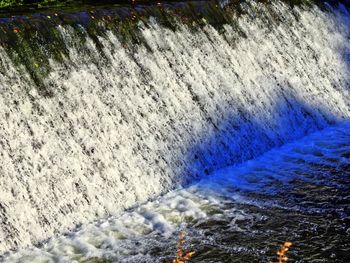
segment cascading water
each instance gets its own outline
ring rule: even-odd
[[[197,255],[192,262],[276,262],[275,252],[278,244],[291,239],[295,245],[289,254],[293,262],[348,262],[350,247],[349,200],[350,182],[349,178],[350,124],[343,123],[282,147],[237,167],[230,167],[217,171],[189,187],[171,192],[156,200],[114,217],[84,226],[74,233],[52,240],[39,249],[26,250],[6,258],[8,262],[171,262],[174,257],[178,231],[186,231],[188,242]]]
[[[266,5],[251,1],[241,5],[241,15],[220,9],[223,16],[233,16],[218,25],[202,18],[188,22],[187,17],[176,19],[173,25],[165,25],[157,15],[134,22],[134,13],[129,20],[115,22],[112,14],[84,13],[73,15],[52,14],[34,17],[38,24],[36,29],[27,25],[29,20],[1,21],[0,52],[0,155],[0,253],[34,244],[97,219],[112,215],[112,219],[85,226],[78,232],[51,240],[43,247],[4,257],[7,261],[30,262],[67,262],[88,260],[122,262],[168,260],[173,250],[160,250],[180,227],[195,226],[186,230],[196,237],[208,237],[207,242],[198,244],[203,250],[211,244],[214,252],[219,253],[217,259],[201,257],[199,262],[235,262],[232,255],[242,253],[237,262],[267,254],[263,236],[257,234],[259,224],[281,239],[289,234],[282,227],[271,230],[266,218],[296,215],[289,223],[299,235],[303,224],[316,225],[318,221],[303,217],[303,210],[323,214],[338,208],[298,203],[298,195],[288,203],[275,188],[284,182],[286,192],[297,187],[291,181],[297,177],[318,194],[324,193],[316,187],[326,180],[315,175],[324,166],[323,175],[332,174],[335,163],[345,171],[349,164],[349,128],[346,122],[350,116],[350,15],[345,7],[322,11],[317,7],[290,7],[278,1]],[[243,244],[230,247],[225,242],[225,235],[216,238],[206,234],[226,224],[233,229],[231,239],[240,233],[252,239],[253,249]],[[155,201],[121,214],[122,210],[156,197],[184,183],[194,182],[206,177],[192,187],[175,191]],[[331,125],[341,125],[281,150],[256,158],[264,153]],[[336,256],[346,259],[341,253],[325,253],[317,258],[305,244],[305,261],[322,260]],[[329,187],[339,192],[350,181],[344,176]],[[345,224],[342,220],[350,215],[338,213],[334,218],[334,226]],[[216,171],[231,164],[242,168],[231,168],[225,177]],[[339,234],[349,246],[349,231],[345,226]],[[308,140],[321,145],[307,147]],[[349,205],[349,200],[342,195],[338,198]],[[244,162],[254,159],[252,168]],[[303,257],[303,251],[298,251],[297,256]],[[150,246],[145,236],[154,243]],[[271,168],[263,164],[272,162]]]

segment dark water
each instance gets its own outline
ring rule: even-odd
[[[3,141],[1,164],[0,224],[0,253],[42,242],[39,246],[5,258],[19,262],[169,262],[174,258],[179,230],[187,231],[187,244],[198,253],[192,261],[275,260],[275,253],[281,243],[288,240],[294,243],[290,257],[295,260],[311,257],[312,253],[329,253],[315,258],[330,260],[331,250],[344,249],[340,244],[332,244],[333,239],[347,244],[347,225],[340,235],[314,233],[306,237],[299,231],[316,224],[320,231],[330,224],[338,230],[346,224],[346,182],[347,148],[338,146],[347,142],[347,125],[336,127],[248,162],[273,148],[294,140],[350,117],[349,70],[349,17],[346,10],[336,9],[325,12],[315,7],[291,9],[279,1],[266,5],[248,0],[241,15],[212,4],[199,15],[191,5],[184,9],[176,3],[170,17],[162,11],[163,5],[140,9],[135,22],[129,7],[81,11],[76,13],[57,12],[0,19],[0,84],[2,88],[0,119],[0,137]],[[148,203],[140,204],[171,189],[183,178],[197,180],[191,185],[171,192]],[[50,237],[83,223],[79,230],[46,241]],[[218,171],[222,167],[238,163],[243,165]],[[334,258],[345,260],[343,254],[336,250]],[[118,212],[135,204],[139,205],[124,213]],[[302,246],[302,242],[313,247],[313,252]],[[101,221],[85,226],[97,218]],[[324,250],[328,243],[332,249]]]
[[[210,180],[215,184],[215,188],[224,188],[225,202],[220,210],[225,215],[219,220],[206,220],[195,224],[191,228],[197,236],[192,238],[191,242],[198,252],[198,256],[192,262],[267,262],[276,258],[275,253],[277,247],[285,241],[291,241],[294,245],[288,255],[292,262],[350,262],[350,130],[348,125],[342,125],[314,135],[294,144],[289,145],[284,148],[269,153],[259,160],[254,161],[237,171],[233,168],[229,173],[233,177],[237,176],[241,179],[227,179],[228,175],[224,172]],[[245,201],[238,203],[230,199],[230,193],[239,195]],[[248,216],[239,220],[235,220],[235,213],[230,213],[237,210]]]
[[[23,251],[8,258],[9,261],[24,262],[171,262],[175,257],[177,239],[180,231],[186,231],[185,249],[196,251],[190,262],[277,262],[276,252],[282,243],[289,240],[293,245],[287,255],[291,262],[350,262],[350,124],[344,123],[269,152],[259,158],[238,167],[231,167],[217,172],[189,187],[174,191],[154,201],[131,210],[117,217],[102,221],[84,228],[73,234],[53,240],[41,248],[28,251]]]

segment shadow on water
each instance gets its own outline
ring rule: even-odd
[[[290,155],[291,165],[295,165],[291,171],[284,170],[284,162],[277,170],[268,163],[274,161],[284,161],[278,158],[272,159],[266,158],[258,161],[257,170],[248,173],[275,173],[287,177],[290,182],[276,181],[266,184],[266,188],[271,187],[272,192],[263,188],[264,184],[251,182],[253,191],[246,190],[239,183],[245,179],[233,179],[230,183],[227,177],[219,178],[215,171],[228,166],[238,166],[246,161],[254,159],[272,149],[304,137],[312,133],[343,122],[348,123],[349,117],[339,118],[337,105],[332,105],[325,95],[323,102],[316,104],[293,93],[291,87],[278,87],[281,92],[276,96],[274,106],[263,107],[264,111],[255,115],[247,113],[243,104],[222,117],[211,133],[202,134],[202,139],[191,150],[187,157],[190,161],[190,176],[188,183],[194,184],[202,179],[210,185],[212,181],[220,188],[231,188],[234,193],[262,204],[228,202],[230,207],[244,211],[248,215],[257,217],[234,221],[236,229],[232,227],[232,218],[222,219],[210,219],[187,231],[194,237],[190,240],[199,253],[193,262],[269,262],[280,244],[290,239],[295,244],[288,256],[301,262],[348,262],[349,258],[349,188],[349,154],[347,128],[338,133],[326,132],[317,144],[326,145],[339,152],[338,156],[327,156],[328,150],[323,152],[319,163],[305,159]],[[344,94],[344,107],[350,108],[349,94],[350,90],[350,78],[348,77],[333,91]],[[348,44],[337,48],[350,77],[350,35],[348,35]],[[340,26],[348,27],[350,23],[350,14],[346,9],[347,16],[337,17]],[[301,152],[311,150],[306,140],[304,145],[298,145]],[[245,176],[244,172],[233,172],[238,177]],[[270,204],[281,204],[280,208]],[[319,155],[318,149],[312,154]],[[325,142],[330,138],[330,142]],[[229,207],[226,211],[231,211]]]
[[[204,180],[199,182],[200,186],[212,184],[219,193],[222,189],[229,190],[225,194],[229,200],[231,195],[238,194],[240,199],[229,201],[225,200],[225,214],[236,209],[244,211],[246,218],[233,221],[230,217],[226,219],[221,218],[210,220],[196,225],[196,235],[201,235],[211,241],[205,242],[198,238],[194,238],[195,245],[200,248],[195,262],[211,262],[208,257],[217,262],[269,262],[273,257],[277,247],[285,241],[291,241],[295,244],[289,254],[293,262],[348,262],[349,256],[350,233],[349,222],[349,165],[350,161],[349,134],[349,120],[339,124],[270,152],[240,167],[229,169],[221,173],[214,173],[212,179]],[[255,177],[255,181],[244,180]],[[236,184],[243,181],[244,185]],[[231,176],[240,178],[232,179]]]
[[[346,110],[350,109],[350,103],[349,99],[350,91],[350,31],[349,31],[348,44],[341,47],[337,47],[347,69],[348,75],[342,83],[340,87],[335,87],[336,84],[331,83],[335,88],[335,92],[340,92],[344,98],[344,102],[343,106],[348,109],[340,109],[341,106],[332,104],[327,100],[326,93],[320,96],[324,96],[324,101],[320,104],[311,103],[305,98],[299,98],[289,82],[287,85],[280,84],[275,88],[279,91],[273,100],[274,105],[269,105],[262,101],[247,100],[247,104],[241,104],[233,103],[232,110],[221,117],[219,122],[215,123],[209,118],[209,124],[212,128],[213,132],[206,131],[200,137],[200,142],[193,146],[187,155],[190,165],[188,170],[183,174],[190,174],[187,182],[193,182],[203,177],[210,175],[213,171],[227,166],[239,164],[249,160],[253,159],[271,149],[301,138],[313,132],[323,129],[340,121],[347,120],[344,118],[340,118],[333,110],[338,107],[338,110]],[[336,18],[339,26],[346,28],[350,28],[350,12],[348,8],[341,5],[339,9],[342,14]],[[259,113],[248,113],[246,108],[250,103],[260,103],[264,105]]]
[[[240,164],[246,161],[253,159],[266,152],[274,148],[303,137],[311,133],[325,128],[330,125],[343,120],[331,112],[331,105],[326,105],[326,100],[324,105],[312,106],[299,100],[291,94],[287,95],[283,94],[275,101],[279,101],[269,110],[267,106],[265,112],[260,115],[255,116],[248,112],[243,108],[238,108],[236,112],[227,115],[216,125],[211,134],[203,134],[200,142],[196,146],[192,148],[187,157],[190,164],[190,176],[189,183],[209,175],[213,172],[223,167]]]
[[[188,182],[192,182],[201,178],[210,176],[214,171],[227,166],[240,164],[253,159],[274,148],[301,138],[313,132],[320,130],[343,120],[336,112],[340,110],[334,102],[325,99],[322,103],[317,104],[299,96],[293,91],[292,87],[287,85],[274,88],[277,95],[267,102],[247,99],[246,103],[240,102],[232,102],[232,111],[228,112],[217,121],[207,117],[209,129],[202,133],[197,143],[184,158],[190,163],[184,174],[190,174]],[[273,233],[280,242],[289,235],[293,227],[299,230],[300,245],[306,247],[310,244],[303,244],[302,240],[310,241],[319,229],[327,234],[327,231],[336,233],[328,235],[332,237],[337,247],[341,241],[336,232],[337,231],[343,236],[343,229],[335,229],[341,225],[337,222],[329,227],[328,221],[340,220],[331,213],[325,215],[309,215],[276,208],[266,209],[262,207],[243,204],[230,203],[226,205],[239,209],[257,218],[252,224],[249,217],[233,222],[238,228],[228,231],[233,218],[229,217],[222,221],[211,218],[201,224],[200,221],[192,230],[193,244],[198,244],[199,249],[197,258],[194,262],[217,262],[218,258],[223,259],[219,262],[254,262],[251,258],[258,258],[268,251],[273,251],[279,244],[272,244],[268,238]],[[303,184],[295,184],[295,189],[303,189],[294,195],[295,200],[306,193],[312,193],[315,189],[314,185]],[[350,59],[349,50],[344,50],[342,54],[350,70]],[[154,252],[155,256],[164,255],[164,251],[169,251],[168,242],[163,243],[168,247]],[[248,112],[249,104],[261,103],[260,107],[252,107],[260,110]],[[315,191],[312,201],[321,196],[323,191]],[[346,249],[340,250],[338,254],[345,259]],[[332,257],[332,252],[329,248],[325,253],[328,253],[323,257]],[[318,253],[319,247],[314,248],[314,255]],[[349,100],[343,103],[349,108]],[[286,198],[275,196],[284,202]],[[247,254],[240,257],[234,254]],[[319,200],[322,206],[325,200]],[[230,211],[230,207],[225,207],[226,211]],[[149,255],[153,251],[146,250]],[[343,88],[345,93],[348,86]],[[248,246],[250,250],[244,251]],[[346,202],[341,197],[340,201]],[[139,244],[134,244],[136,249]],[[346,84],[350,84],[348,79]],[[306,225],[308,229],[304,231]]]

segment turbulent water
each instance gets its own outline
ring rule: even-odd
[[[229,167],[215,172],[208,177],[184,189],[173,191],[153,201],[109,219],[85,226],[73,233],[53,240],[40,249],[27,250],[7,258],[8,262],[169,262],[175,258],[177,238],[179,231],[187,232],[187,249],[195,251],[197,255],[190,262],[276,262],[275,252],[284,241],[292,241],[294,245],[288,255],[292,262],[348,262],[350,251],[350,123],[343,123],[266,153],[262,156],[239,166]]]
[[[237,252],[241,258],[266,258],[279,245],[270,242],[293,238],[300,242],[293,255],[306,261],[336,258],[345,259],[349,242],[342,226],[347,223],[345,207],[343,215],[339,209],[348,205],[348,196],[343,196],[342,187],[346,187],[346,149],[348,126],[344,125],[302,142],[306,146],[285,147],[280,155],[273,152],[251,163],[245,163],[272,149],[348,119],[350,115],[350,25],[350,18],[345,8],[323,11],[315,7],[303,9],[288,7],[278,2],[268,5],[250,3],[246,6],[245,13],[234,22],[218,28],[208,25],[195,29],[179,22],[176,30],[162,26],[155,17],[138,25],[143,41],[129,50],[111,30],[96,36],[99,44],[88,34],[83,42],[80,37],[86,33],[85,27],[57,26],[62,42],[62,48],[68,52],[59,62],[45,49],[45,43],[40,44],[41,51],[49,58],[50,68],[44,79],[33,79],[33,68],[41,69],[39,64],[19,65],[8,45],[0,46],[0,175],[0,252],[35,244],[80,225],[110,215],[114,217],[99,224],[84,227],[80,232],[53,240],[40,250],[28,253],[28,260],[38,254],[53,261],[94,258],[105,258],[113,260],[168,260],[175,249],[164,246],[175,243],[177,227],[168,222],[189,222],[189,240],[197,249],[199,262],[210,261],[217,252],[218,261],[234,262]],[[211,178],[184,190],[175,191],[154,202],[120,215],[120,211],[166,192],[184,182],[192,182],[207,176]],[[228,170],[226,176],[211,176],[220,168],[243,163],[242,170]],[[233,176],[253,168],[258,170],[258,175],[247,176]],[[28,45],[23,41],[23,56],[31,61]],[[44,96],[37,87],[39,83],[50,91],[51,96]],[[227,183],[219,192],[211,187]],[[329,233],[320,236],[318,230]],[[337,241],[344,239],[346,247]],[[316,145],[308,145],[314,139]],[[336,201],[338,190],[340,203]],[[327,226],[328,214],[331,225]]]

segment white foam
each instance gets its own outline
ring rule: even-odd
[[[180,230],[190,231],[201,223],[210,227],[210,222],[214,220],[226,220],[224,225],[237,231],[244,231],[240,228],[239,221],[248,220],[252,222],[262,215],[248,214],[235,204],[248,204],[256,206],[269,208],[274,207],[297,211],[302,208],[295,206],[290,206],[284,202],[275,201],[273,197],[278,195],[273,187],[282,185],[287,186],[291,180],[306,181],[310,180],[307,176],[297,173],[297,171],[307,171],[310,175],[321,171],[309,169],[308,164],[333,164],[327,161],[330,157],[344,164],[349,163],[349,159],[341,158],[341,154],[349,152],[349,137],[350,123],[345,123],[305,137],[298,141],[270,151],[258,158],[238,166],[227,167],[216,172],[189,187],[173,191],[152,201],[115,216],[90,224],[82,226],[78,231],[73,232],[68,235],[53,239],[40,248],[33,248],[19,251],[5,258],[5,262],[84,262],[95,258],[100,260],[105,259],[114,262],[136,262],[140,260],[144,262],[159,262],[159,254],[157,259],[149,254],[153,247],[157,245],[157,241],[163,244],[168,243],[169,250],[175,249],[177,234]],[[242,195],[242,190],[257,193],[273,193],[272,198],[255,199]],[[308,208],[308,213],[313,210],[319,213],[320,209]],[[321,185],[326,186],[325,182],[319,181]],[[317,180],[313,180],[312,184],[318,184]],[[304,162],[297,161],[298,158]]]
[[[261,15],[268,12],[258,3],[256,9],[264,11],[255,17],[243,16],[238,21],[239,28],[248,36],[242,39],[233,25],[226,25],[221,33],[209,25],[195,32],[182,24],[176,32],[163,27],[154,20],[141,31],[151,51],[140,45],[131,53],[122,47],[116,36],[110,32],[104,38],[100,37],[108,63],[104,62],[93,41],[89,37],[83,47],[76,42],[74,29],[67,27],[61,29],[69,54],[65,65],[51,61],[52,71],[44,82],[54,90],[54,98],[40,97],[25,68],[20,72],[8,57],[6,51],[0,46],[0,62],[7,72],[0,76],[0,144],[0,201],[2,208],[0,212],[0,252],[29,245],[70,230],[76,226],[110,215],[116,215],[122,210],[161,194],[180,184],[184,178],[205,175],[205,169],[216,169],[251,159],[270,149],[350,117],[349,72],[349,18],[339,11],[326,13],[315,8],[307,11],[295,10],[291,12],[285,5],[275,3],[273,9],[284,22],[270,26],[274,22]],[[185,218],[205,216],[200,203],[192,202],[180,195],[175,205],[169,201],[168,207],[176,210],[165,220],[161,215],[139,211],[130,221],[130,227],[136,219],[143,222],[141,229],[128,229],[130,236],[136,231],[148,231],[159,228],[163,233],[171,233],[173,227],[168,221],[180,221]],[[82,253],[98,253],[82,246]]]

